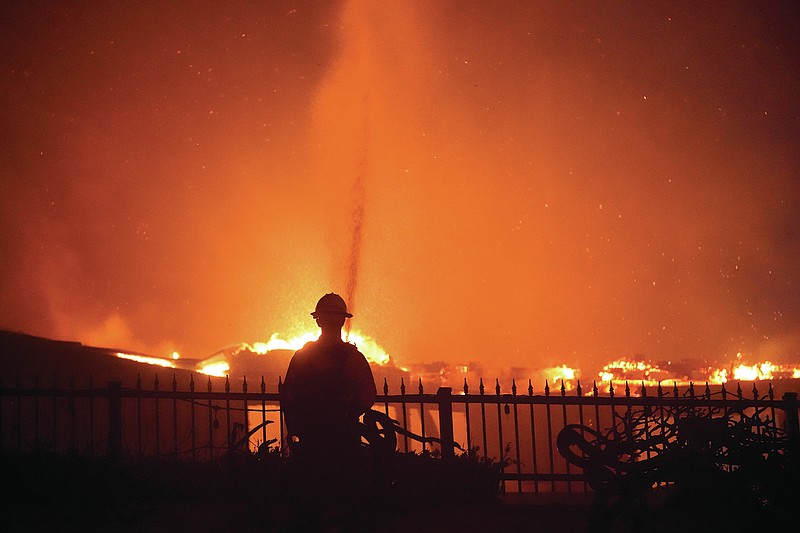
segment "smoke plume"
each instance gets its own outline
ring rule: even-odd
[[[543,3],[386,2],[350,0],[341,2],[236,2],[200,7],[180,1],[153,5],[5,2],[0,21],[0,327],[68,340],[124,343],[129,349],[174,349],[199,358],[231,344],[267,339],[274,331],[288,337],[316,327],[308,315],[319,296],[334,290],[356,309],[354,327],[375,339],[398,361],[490,362],[504,367],[595,366],[618,356],[639,353],[655,359],[727,359],[741,352],[759,359],[798,360],[800,220],[798,43],[794,2],[625,6],[597,2]]]

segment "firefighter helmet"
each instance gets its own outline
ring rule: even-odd
[[[348,312],[346,304],[342,297],[334,293],[328,293],[319,299],[314,310],[310,315],[315,318],[322,314],[328,314],[341,315],[348,318],[354,316]]]

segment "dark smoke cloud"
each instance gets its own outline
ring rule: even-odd
[[[224,7],[8,2],[2,8],[0,144],[0,328],[156,352],[174,348],[199,357],[232,343],[267,339],[273,331],[289,336],[313,325],[307,314],[325,291],[353,292],[357,313],[352,326],[371,336],[400,361],[482,361],[503,366],[594,365],[619,355],[642,353],[655,358],[727,358],[739,351],[782,361],[798,360],[800,183],[798,169],[798,42],[793,4],[733,2],[709,6],[602,2],[398,3],[237,2]],[[357,262],[353,263],[354,213],[360,213]]]

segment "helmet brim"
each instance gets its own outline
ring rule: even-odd
[[[314,318],[317,318],[323,315],[328,315],[343,316],[350,319],[353,315],[350,313],[346,312],[324,311],[316,311],[309,314]]]

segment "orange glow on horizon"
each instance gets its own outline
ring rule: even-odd
[[[769,381],[781,379],[800,379],[800,364],[791,364],[777,365],[767,361],[750,364],[742,363],[733,363],[728,367],[711,368],[707,369],[697,368],[691,369],[696,373],[691,376],[679,375],[669,368],[661,368],[653,364],[641,360],[621,358],[605,365],[602,371],[598,373],[601,382],[614,383],[629,383],[636,386],[641,385],[652,387],[667,383],[671,385],[686,386],[692,383],[706,383],[716,385],[721,385],[733,381]],[[740,352],[736,358],[739,362],[743,356]]]
[[[620,358],[606,364],[598,374],[597,387],[604,392],[610,387],[629,386],[636,390],[640,386],[654,388],[660,385],[685,387],[692,383],[707,383],[713,385],[720,385],[733,381],[768,381],[780,379],[800,379],[800,364],[775,364],[768,361],[751,364],[740,363],[726,368],[714,368],[690,378],[669,373],[669,369],[663,369],[653,364],[637,359]],[[270,350],[297,350],[310,341],[316,340],[318,334],[307,332],[285,341],[275,332],[267,342],[243,343],[241,348],[267,357]],[[573,390],[580,379],[581,371],[563,364],[536,372],[553,386],[564,386],[565,390]],[[373,365],[388,365],[392,359],[372,338],[353,331],[349,337]],[[197,371],[202,374],[218,377],[227,377],[231,370],[230,362],[218,355],[198,364]],[[179,353],[173,352],[172,359],[116,352],[117,357],[137,362],[169,368],[177,368],[176,363],[179,359]],[[439,378],[441,385],[459,386],[468,367],[464,365],[454,365],[452,375],[441,368]],[[402,372],[411,372],[407,369],[399,367]],[[459,383],[448,383],[451,378]],[[586,394],[593,394],[590,389]],[[639,394],[634,390],[631,394]]]
[[[0,115],[9,132],[0,139],[4,176],[0,200],[1,328],[139,353],[161,354],[187,369],[208,350],[249,339],[253,353],[299,348],[315,301],[329,290],[344,295],[355,316],[352,324],[381,342],[353,333],[350,338],[374,364],[421,362],[470,363],[491,375],[553,365],[543,379],[596,378],[604,362],[634,352],[655,360],[690,357],[716,362],[692,376],[720,383],[743,377],[765,380],[770,369],[730,367],[722,357],[742,349],[758,354],[751,364],[800,358],[800,226],[796,89],[800,85],[793,9],[787,1],[765,10],[738,1],[722,10],[707,3],[668,3],[626,10],[601,1],[588,10],[572,2],[427,2],[338,1],[334,2],[221,3],[190,9],[168,3],[105,2],[92,11],[70,2],[51,14],[43,3],[10,2],[6,14]],[[602,369],[603,380],[631,376],[650,381],[690,378],[665,367]],[[584,376],[561,374],[568,368],[584,370]]]

